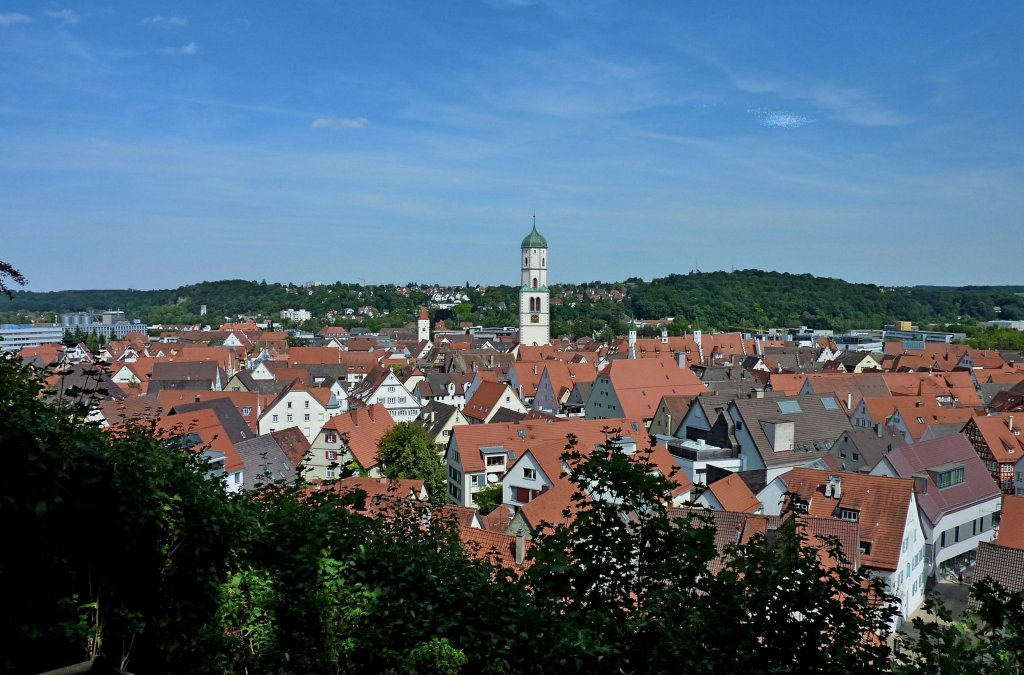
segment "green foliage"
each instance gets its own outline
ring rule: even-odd
[[[931,621],[916,616],[912,622],[917,636],[912,638],[904,635],[896,655],[894,673],[937,673],[950,675],[963,673],[992,674],[1018,674],[1024,671],[1024,593],[1009,592],[998,583],[987,578],[973,584],[971,593],[979,605],[959,620],[954,620],[949,611],[934,596],[927,599],[924,609],[934,616]]]
[[[484,487],[475,494],[474,498],[478,508],[480,515],[487,515],[503,503],[503,486],[500,484]]]
[[[550,633],[551,663],[578,671],[623,673],[668,672],[678,667],[680,654],[687,654],[687,668],[699,672],[878,672],[886,665],[887,646],[864,637],[887,626],[893,612],[887,605],[870,602],[869,590],[886,599],[883,585],[859,571],[821,569],[817,549],[808,545],[795,520],[776,531],[770,540],[760,536],[728,552],[723,569],[714,576],[707,571],[718,555],[710,520],[698,509],[671,516],[666,504],[672,485],[656,471],[647,453],[625,454],[613,439],[592,453],[572,443],[563,459],[578,490],[573,499],[576,516],[567,524],[559,524],[540,537],[528,578],[538,604],[563,615],[572,631]]]
[[[416,422],[399,422],[383,436],[378,445],[378,457],[381,464],[383,475],[389,478],[417,479],[423,480],[433,499],[439,503],[446,501],[446,477],[437,448],[430,438],[425,428]]]

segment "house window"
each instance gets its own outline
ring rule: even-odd
[[[286,422],[293,422],[293,415],[291,414],[287,414],[286,417]]]
[[[857,522],[859,519],[859,511],[854,509],[840,508],[836,510],[836,515],[839,519],[853,522]],[[905,546],[906,542],[904,542],[904,550]]]
[[[394,393],[393,392],[395,391],[396,387],[394,386],[388,386],[388,392]]]
[[[336,474],[336,470],[333,468],[327,468],[326,471],[326,478],[329,479],[334,479]]]
[[[327,433],[325,436],[325,442],[332,444],[337,442],[337,435],[333,433]]]
[[[938,488],[943,489],[964,483],[964,469],[961,465],[940,473],[936,482]]]
[[[337,451],[326,451],[325,454],[325,458],[329,461],[334,461],[337,459],[337,455],[338,455]]]
[[[251,413],[251,407],[243,407],[242,412],[243,416],[249,416]]]
[[[292,402],[290,401],[289,400],[286,404],[287,409],[291,409],[292,407]]]
[[[307,409],[310,407],[310,404],[308,400],[306,401],[304,401],[304,408]]]
[[[536,480],[537,478],[536,470],[531,468],[524,468],[523,473],[523,478],[527,480]]]
[[[272,416],[272,422],[278,422],[278,417],[280,417],[276,414],[275,414],[273,415]]]
[[[527,503],[531,500],[532,496],[532,492],[530,489],[522,487],[515,487],[515,497],[516,501],[523,503]]]
[[[310,422],[310,416],[309,414],[305,414],[304,417],[304,421],[308,422],[309,420]]]
[[[487,457],[487,466],[504,466],[504,457],[500,455]]]
[[[479,474],[472,474],[470,477],[470,482],[472,486],[479,486],[482,476]]]
[[[917,423],[920,424],[925,424],[925,419],[922,417],[917,417]]]

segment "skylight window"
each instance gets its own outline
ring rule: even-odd
[[[823,407],[827,410],[831,411],[839,409],[839,405],[835,398],[831,397],[822,397],[821,400]]]
[[[792,414],[801,413],[802,411],[798,401],[794,400],[785,400],[776,402],[781,414]]]

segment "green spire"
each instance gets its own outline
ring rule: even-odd
[[[531,233],[529,234],[523,239],[521,247],[522,249],[535,248],[546,248],[548,247],[546,239],[537,231],[535,217]]]

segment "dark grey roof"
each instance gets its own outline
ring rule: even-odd
[[[1006,589],[1012,592],[1024,591],[1024,549],[1012,548],[983,541],[979,543],[973,577],[975,582],[988,578],[999,583]],[[969,607],[977,607],[977,599],[972,595],[969,602]]]
[[[451,417],[457,413],[458,409],[454,406],[443,403],[435,400],[430,400],[421,410],[420,421],[426,428],[429,435],[434,438],[440,433]]]
[[[152,364],[151,381],[166,380],[177,381],[192,380],[213,381],[220,374],[222,383],[227,382],[224,372],[216,361],[157,361]]]
[[[230,442],[235,443],[252,438],[253,434],[250,427],[229,398],[224,397],[198,402],[172,405],[168,415],[181,414],[198,410],[209,409],[214,411],[228,436]]]
[[[565,405],[570,406],[577,406],[581,407],[585,405],[586,400],[588,399],[593,388],[593,382],[577,382],[573,387],[567,400]]]
[[[798,463],[805,463],[827,454],[826,442],[829,448],[844,432],[853,429],[842,407],[833,395],[809,395],[794,397],[751,399],[738,399],[732,403],[746,426],[759,454],[767,467],[788,466]],[[784,421],[794,422],[794,450],[775,452],[760,422],[769,420],[773,422]],[[799,405],[800,412],[785,412],[794,404]],[[823,404],[825,398],[835,403],[830,410]]]
[[[845,436],[861,457],[863,463],[870,471],[891,449],[904,445],[906,442],[901,432],[893,428],[882,426],[881,436],[874,428],[869,429],[854,427],[843,432],[838,440]]]
[[[95,364],[81,363],[61,367],[54,372],[58,377],[52,388],[67,400],[72,400],[80,404],[88,405],[93,402],[105,400],[120,400],[126,398],[125,394],[102,368]]]
[[[517,412],[506,408],[499,408],[492,417],[489,423],[495,424],[498,423],[517,423],[523,420],[526,414]]]
[[[274,434],[267,434],[236,443],[235,446],[243,464],[243,489],[252,490],[259,484],[265,484],[280,481],[290,484],[296,479],[295,467],[279,444]]]

